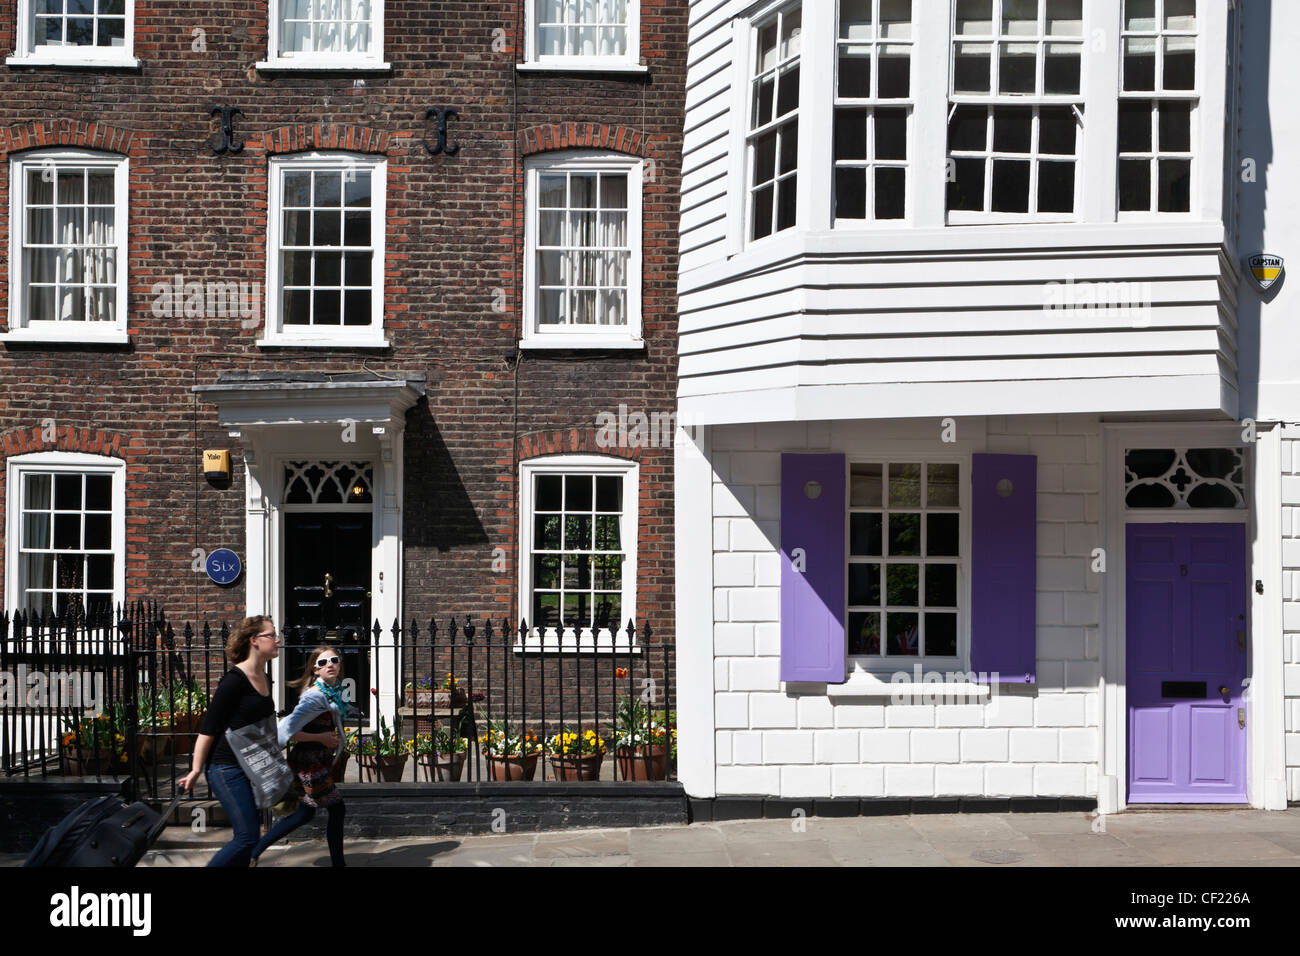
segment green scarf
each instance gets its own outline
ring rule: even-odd
[[[348,716],[349,706],[342,696],[341,689],[338,685],[329,685],[320,678],[315,679],[315,686],[322,691],[327,698],[338,710],[341,719],[345,719]]]

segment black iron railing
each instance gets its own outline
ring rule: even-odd
[[[350,783],[382,779],[479,781],[527,776],[538,781],[560,779],[649,780],[673,778],[675,751],[674,647],[657,641],[648,622],[639,629],[630,621],[619,633],[513,627],[505,620],[452,616],[361,628],[286,627],[282,631],[281,662],[270,665],[268,675],[284,714],[298,696],[288,687],[310,663],[315,646],[337,647],[343,660],[344,695],[353,705],[347,722],[350,758],[345,780]],[[228,665],[223,654],[230,624],[184,625],[178,632],[155,604],[136,603],[104,618],[5,616],[0,643],[0,772],[6,776],[78,776],[127,781],[136,793],[165,800],[191,765],[194,742],[205,708]],[[590,741],[584,749],[602,751],[602,759],[569,759],[552,744],[564,732]],[[403,752],[407,760],[377,760],[384,749]],[[205,797],[206,785],[200,781],[196,798]]]

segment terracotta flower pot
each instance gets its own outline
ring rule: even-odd
[[[600,772],[603,761],[604,754],[592,754],[571,756],[557,755],[551,755],[550,760],[553,771],[557,780],[562,781],[588,781],[599,780]]]
[[[113,770],[113,758],[107,749],[96,750],[92,748],[81,748],[65,747],[63,751],[64,773],[70,776],[83,776],[107,774]]]
[[[357,754],[357,761],[362,782],[401,782],[407,758],[406,754],[395,756],[378,756]]]
[[[140,757],[147,761],[160,760],[173,753],[179,756],[193,753],[196,737],[204,717],[204,713],[175,715],[170,722],[142,726],[137,734]]]
[[[638,781],[650,781],[665,780],[667,776],[667,763],[668,749],[666,743],[653,745],[641,745],[634,748],[628,747],[619,747],[616,752],[618,772],[620,779]]]
[[[462,708],[468,704],[468,696],[464,690],[458,688],[453,691],[426,689],[418,689],[406,688],[404,692],[404,704],[408,707],[415,707],[421,709],[449,709]]]
[[[424,770],[424,779],[432,781],[447,782],[455,782],[461,779],[467,755],[463,752],[443,755],[425,754],[417,756],[417,768]]]
[[[534,779],[539,753],[533,753],[525,756],[486,756],[488,779],[492,781],[521,781]]]

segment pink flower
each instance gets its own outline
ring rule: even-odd
[[[377,696],[377,689],[372,687],[370,690],[370,694]]]

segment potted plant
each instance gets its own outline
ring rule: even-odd
[[[487,732],[480,737],[480,743],[487,765],[489,780],[497,781],[514,780],[530,780],[534,778],[538,757],[542,751],[542,745],[537,736],[523,729],[517,731],[510,729],[505,721],[494,721],[489,723]]]
[[[548,744],[551,766],[558,781],[583,781],[598,780],[607,742],[591,729],[581,733],[571,731],[566,728],[551,738]]]
[[[452,709],[465,707],[468,702],[468,695],[453,674],[448,672],[438,686],[434,686],[434,678],[428,677],[406,682],[404,686],[404,702],[407,707]]]
[[[460,781],[468,751],[468,741],[436,723],[431,734],[418,734],[410,743],[410,751],[416,757],[417,771],[423,768],[427,781]]]
[[[69,775],[87,775],[111,772],[115,764],[119,765],[127,763],[124,735],[116,729],[108,715],[102,714],[94,717],[83,717],[67,724],[68,730],[61,736],[62,752],[65,764],[65,773]]]
[[[154,695],[138,694],[138,734],[141,757],[163,756],[170,752],[180,755],[192,753],[197,733],[205,715],[209,700],[206,693],[194,680],[178,680],[158,690]]]
[[[379,733],[363,736],[355,735],[350,739],[351,752],[355,754],[362,781],[367,782],[400,782],[408,755],[408,748],[401,738],[399,718],[395,730],[388,727],[385,718],[381,716]]]
[[[675,713],[653,712],[641,700],[625,695],[617,706],[615,724],[615,751],[619,774],[622,779],[644,781],[666,779],[670,746],[675,754],[676,731],[675,726]]]

